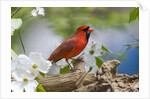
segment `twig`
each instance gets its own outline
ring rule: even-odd
[[[11,16],[12,17],[23,7],[19,7]]]
[[[30,18],[34,16],[30,16],[21,20],[24,21],[25,21],[25,20]]]
[[[24,53],[25,54],[26,54],[23,42],[21,36],[19,29],[18,28],[18,32],[21,43]]]

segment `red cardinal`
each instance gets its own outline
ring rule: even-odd
[[[71,68],[72,71],[73,69],[69,63],[68,60],[69,59],[76,56],[81,53],[86,46],[88,42],[90,34],[93,30],[93,29],[88,26],[82,26],[78,28],[75,34],[74,34],[67,39],[63,42],[62,43],[62,44],[55,49],[48,59],[50,61],[56,62],[61,59],[64,58]]]

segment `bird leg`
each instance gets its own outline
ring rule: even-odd
[[[68,59],[66,59],[66,63],[67,62],[71,69],[69,70],[74,71],[78,70],[77,69],[77,68],[72,67],[70,63],[69,64]]]

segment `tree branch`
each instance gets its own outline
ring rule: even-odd
[[[12,17],[23,7],[19,7],[11,16]]]
[[[20,30],[18,29],[19,38],[21,42],[22,47],[24,52],[25,55],[26,53],[25,48],[21,37]]]

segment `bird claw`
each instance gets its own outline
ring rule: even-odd
[[[71,59],[76,61],[76,63],[83,62],[85,61],[81,59],[78,59],[80,58],[74,59],[73,58]]]
[[[78,70],[80,69],[73,67],[75,68],[71,68],[70,71],[74,71],[73,72],[77,70]]]

